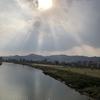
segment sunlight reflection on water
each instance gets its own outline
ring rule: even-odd
[[[88,99],[81,95],[77,92],[74,90],[68,87],[62,83],[48,76],[43,74],[41,70],[39,70],[26,66],[16,64],[8,63],[3,63],[2,67],[1,65],[0,68],[0,100],[88,100]]]

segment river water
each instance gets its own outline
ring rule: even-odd
[[[17,64],[9,63],[3,63],[0,67],[0,100],[89,100],[84,96],[83,96],[77,92],[73,89],[70,88],[64,84],[47,75],[44,75],[41,70],[40,70],[30,67]]]

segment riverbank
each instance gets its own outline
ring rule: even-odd
[[[93,77],[77,73],[73,72],[69,70],[69,71],[62,69],[64,70],[54,67],[47,66],[43,66],[37,65],[37,66],[31,63],[21,62],[13,62],[19,64],[26,65],[39,69],[41,69],[42,70],[44,74],[48,75],[62,82],[68,86],[75,89],[77,91],[81,93],[82,94],[86,95],[89,99],[90,100],[100,100],[100,78]]]
[[[98,78],[91,77],[84,75],[76,73],[70,72],[72,71],[67,71],[61,70],[57,68],[44,67],[40,66],[35,66],[35,68],[39,68],[39,69],[43,70],[43,73],[52,77],[62,82],[68,86],[75,89],[77,91],[84,95],[86,95],[89,99],[90,100],[100,100],[100,79]]]

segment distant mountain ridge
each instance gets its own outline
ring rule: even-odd
[[[29,54],[29,55],[24,56],[14,55],[16,56],[12,56],[2,57],[5,59],[9,59],[7,58],[13,59],[20,60],[20,58],[28,60],[34,60],[32,61],[42,60],[46,58],[40,55],[33,54]]]
[[[39,61],[37,60],[41,61],[45,59],[50,60],[48,61],[53,61],[57,60],[61,62],[70,62],[83,61],[87,61],[85,60],[90,61],[90,60],[95,61],[100,61],[100,57],[94,57],[80,56],[74,56],[60,55],[55,55],[47,56],[43,56],[35,54],[31,54],[24,56],[14,55],[16,56],[11,56],[3,57],[3,59],[9,59],[7,58],[13,59],[20,60],[20,58],[27,60]]]

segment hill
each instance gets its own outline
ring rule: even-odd
[[[60,55],[55,55],[47,56],[43,56],[34,54],[30,54],[25,56],[14,55],[16,56],[11,56],[3,57],[3,59],[10,59],[8,58],[13,59],[20,60],[21,58],[24,59],[29,60],[38,61],[39,60],[40,61],[46,59],[50,61],[54,61],[57,60],[61,62],[72,62],[83,61],[87,61],[85,60],[89,61],[93,60],[91,61],[100,61],[100,57],[94,57],[80,56],[74,56]]]

